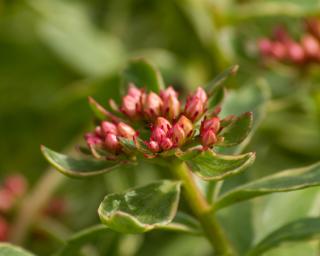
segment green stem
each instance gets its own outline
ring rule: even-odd
[[[176,164],[171,166],[171,170],[176,177],[183,182],[183,191],[185,198],[194,214],[200,222],[208,239],[214,248],[216,255],[232,256],[236,254],[235,253],[222,228],[216,219],[212,211],[212,206],[206,200],[204,196],[197,186],[193,178],[192,174],[184,162],[180,162]]]

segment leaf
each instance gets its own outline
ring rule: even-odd
[[[101,234],[102,234],[106,233],[109,229],[104,225],[100,224],[101,225],[96,225],[92,227],[87,228],[71,236],[65,243],[65,244],[58,253],[55,254],[55,256],[63,256],[76,255],[83,246],[94,239]]]
[[[228,147],[237,145],[243,141],[248,135],[252,127],[253,119],[253,117],[252,112],[247,112],[231,121],[232,122],[226,126],[219,135],[223,137],[224,139],[223,141],[216,145],[219,146]]]
[[[0,243],[0,255],[3,256],[34,256],[34,254],[30,253],[19,247],[8,243]]]
[[[208,108],[209,110],[213,110],[222,103],[226,95],[226,89],[223,87],[216,88],[216,89],[211,97],[209,97],[208,104]]]
[[[260,255],[264,252],[272,248],[277,246],[283,242],[292,241],[307,240],[318,239],[320,236],[320,218],[304,218],[290,223],[272,232],[256,245],[247,255],[253,256]]]
[[[208,95],[212,95],[222,84],[226,79],[233,75],[235,75],[239,67],[238,65],[233,65],[219,74],[211,81],[206,85],[205,86],[206,92],[207,90]]]
[[[297,190],[320,185],[320,162],[309,166],[299,168],[286,170],[266,177],[246,184],[228,192],[219,199],[216,203],[215,209],[219,209],[235,203],[250,199],[256,197],[272,193],[279,192],[283,192]]]
[[[122,165],[118,162],[110,161],[108,160],[104,161],[100,161],[84,159],[77,159],[61,154],[50,149],[42,145],[41,148],[42,153],[49,163],[59,171],[63,174],[71,177],[82,178],[90,176],[94,176],[106,173],[111,171]]]
[[[84,5],[69,2],[55,1],[31,0],[26,3],[38,14],[37,19],[36,28],[41,40],[49,47],[64,61],[75,70],[86,76],[100,76],[109,75],[117,71],[123,64],[127,58],[127,54],[124,46],[118,38],[101,30],[97,29],[86,10]]]
[[[137,58],[130,61],[129,64],[125,69],[123,73],[124,85],[125,89],[129,83],[134,83],[136,86],[145,88],[156,93],[165,88],[163,79],[159,70],[146,60],[142,58]]]
[[[167,180],[162,180],[164,181],[155,182],[148,185],[121,193],[115,193],[106,196],[100,205],[98,211],[101,221],[111,229],[119,232],[130,233],[140,233],[149,231],[156,228],[162,227],[170,223],[175,216],[179,202],[180,188],[181,183]]]
[[[189,152],[184,155],[178,155],[178,157],[186,162],[192,171],[205,180],[220,180],[238,174],[244,170],[248,167],[254,162],[255,158],[255,153],[250,153],[233,156],[225,155],[221,155],[217,154],[211,150],[201,151],[194,151],[189,153]]]

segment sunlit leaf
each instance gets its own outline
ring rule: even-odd
[[[272,232],[256,245],[247,255],[253,256],[257,256],[270,249],[279,245],[284,242],[291,242],[289,241],[295,242],[301,240],[308,240],[319,239],[320,235],[320,218],[304,218],[290,223]]]
[[[61,154],[50,149],[44,146],[41,146],[42,153],[49,163],[61,173],[71,177],[75,177],[79,178],[98,175],[111,171],[122,165],[118,162],[108,160],[104,161],[100,161],[85,159],[77,159]]]
[[[31,253],[26,251],[23,249],[17,246],[9,244],[10,243],[0,243],[0,255],[3,256],[33,256],[35,255]]]
[[[243,171],[252,164],[255,159],[255,153],[250,153],[233,156],[225,155],[221,155],[217,154],[211,150],[199,151],[194,150],[185,154],[178,155],[179,159],[185,160],[190,169],[203,179],[208,180],[219,180],[238,174]]]
[[[124,85],[125,89],[129,83],[134,83],[136,86],[144,88],[151,91],[158,92],[165,87],[163,79],[159,70],[146,60],[142,58],[136,58],[129,62],[128,66],[125,69],[123,73]]]
[[[165,180],[163,181],[155,182],[148,185],[121,193],[116,193],[108,195],[105,197],[98,210],[99,215],[102,222],[111,229],[119,232],[132,233],[137,233],[146,232],[159,227],[169,224],[173,219],[175,217],[178,205],[180,192],[180,182]]]
[[[320,161],[318,163],[305,167],[295,169],[291,169],[280,172],[249,183],[239,187],[221,196],[221,198],[217,201],[216,205],[216,209],[225,207],[232,204],[260,196],[272,193],[290,191],[302,189],[309,187],[316,186],[320,185]]]

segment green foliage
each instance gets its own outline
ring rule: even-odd
[[[32,254],[17,246],[12,245],[7,243],[0,243],[0,255],[3,256],[34,256],[34,254]]]
[[[121,232],[132,233],[139,233],[148,231],[169,224],[175,216],[179,200],[180,190],[180,182],[168,181],[166,180],[153,183],[146,186],[135,189],[128,190],[127,192],[107,195],[99,207],[98,213],[102,222],[111,229]]]

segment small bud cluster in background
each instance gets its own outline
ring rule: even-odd
[[[148,92],[142,88],[138,88],[133,84],[130,83],[127,94],[122,98],[121,107],[116,106],[116,103],[112,102],[112,108],[118,111],[118,116],[114,116],[102,122],[96,127],[94,131],[86,134],[85,139],[92,155],[97,158],[103,157],[110,160],[114,159],[122,153],[126,153],[121,144],[121,137],[130,140],[136,144],[138,139],[140,139],[139,134],[133,127],[140,124],[141,126],[150,127],[148,139],[141,139],[150,152],[154,155],[174,148],[178,148],[182,146],[193,139],[198,139],[204,150],[210,148],[216,144],[218,140],[218,134],[221,130],[220,125],[217,108],[211,113],[207,113],[208,97],[206,92],[203,88],[199,87],[192,93],[188,96],[184,105],[178,98],[178,93],[171,86],[162,91],[158,94],[154,92]],[[202,122],[197,123],[203,118]]]
[[[274,34],[272,39],[266,38],[261,38],[258,43],[260,53],[264,58],[269,59],[274,59],[278,61],[299,65],[303,65],[313,63],[320,63],[320,20],[316,18],[313,18],[305,20],[305,31],[298,41],[294,40],[289,34],[285,27],[278,27],[274,30]]]
[[[18,206],[21,200],[27,193],[28,183],[24,176],[17,174],[6,177],[4,181],[0,187],[0,241],[7,241],[10,231],[10,224],[9,217]],[[55,217],[62,216],[65,208],[65,201],[61,198],[53,198],[48,204],[43,213],[48,216]]]

